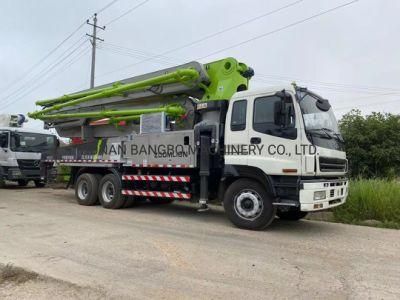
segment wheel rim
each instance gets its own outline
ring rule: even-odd
[[[108,181],[104,183],[102,187],[102,197],[104,201],[105,202],[109,203],[113,201],[115,194],[115,188],[113,183],[109,181]]]
[[[246,189],[237,194],[234,199],[234,208],[237,215],[246,220],[250,220],[250,221],[254,220],[260,216],[263,210],[263,202],[261,197],[255,190]]]
[[[86,181],[80,181],[78,185],[78,196],[81,200],[85,200],[88,195],[89,191],[88,184]]]

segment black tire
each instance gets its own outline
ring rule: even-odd
[[[230,221],[235,225],[240,228],[254,230],[260,230],[264,229],[271,224],[275,217],[276,212],[276,208],[273,204],[272,198],[263,186],[256,181],[248,179],[239,179],[231,184],[226,191],[224,197],[224,209]],[[239,200],[239,196],[243,199]]]
[[[19,180],[17,181],[19,186],[22,187],[26,187],[28,185],[28,181],[26,180],[20,179],[22,180]]]
[[[111,209],[117,209],[121,208],[125,205],[126,199],[121,193],[121,183],[120,178],[113,174],[108,174],[103,177],[100,182],[98,190],[99,199],[101,204],[104,208]]]
[[[91,206],[96,204],[98,200],[98,188],[99,184],[98,179],[95,174],[83,173],[78,178],[75,184],[75,194],[77,201],[80,205]]]
[[[277,215],[280,219],[293,221],[297,221],[305,217],[308,213],[306,212],[301,211],[298,209],[289,209],[291,210],[283,211],[279,210],[277,211]]]
[[[41,188],[45,187],[46,183],[42,181],[38,180],[35,180],[34,183],[37,188]]]

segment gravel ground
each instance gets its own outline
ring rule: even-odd
[[[12,282],[0,283],[0,298],[19,299],[99,298],[154,299],[229,299],[303,298],[338,299],[400,299],[400,231],[312,221],[284,222],[277,219],[268,230],[260,232],[247,231],[234,228],[224,215],[221,207],[213,207],[211,211],[199,214],[192,205],[178,203],[157,206],[146,204],[133,208],[121,210],[106,210],[99,206],[87,207],[76,205],[72,191],[60,190],[10,187],[0,191],[0,262],[4,265],[9,263],[36,272],[41,275],[22,283]]]

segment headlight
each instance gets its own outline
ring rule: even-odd
[[[321,200],[326,199],[326,191],[315,191],[314,194],[314,200]]]

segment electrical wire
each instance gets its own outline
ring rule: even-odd
[[[111,53],[118,54],[123,56],[130,57],[138,59],[141,59],[151,57],[151,55],[143,53],[136,53],[132,52],[105,46],[100,44],[97,48],[103,51],[106,51]],[[170,60],[162,59],[158,59],[153,62],[163,65],[165,65],[170,66],[176,64],[175,62],[171,62]]]
[[[84,22],[81,24],[64,39],[54,48],[49,52],[41,59],[27,70],[22,76],[18,78],[9,85],[3,89],[0,93],[1,94],[8,90],[23,79],[27,77],[34,69],[40,65],[49,57],[56,51],[66,42],[83,27],[86,23],[87,22]]]
[[[49,73],[53,70],[63,62],[77,51],[82,48],[83,44],[84,43],[82,43],[67,55],[64,57],[59,61],[52,65],[41,77],[41,78],[43,82],[38,85],[29,88],[21,95],[14,99],[14,98],[6,104],[0,108],[0,109],[4,109],[16,103],[47,82],[47,81],[42,79],[47,79],[51,75],[52,75],[60,71],[58,70],[53,73]],[[82,52],[87,51],[88,47],[86,47],[83,51],[79,52],[72,60],[68,62],[62,67],[60,69],[64,68],[69,67],[68,64],[82,53]],[[65,70],[61,70],[60,72],[62,72]]]
[[[102,77],[122,70],[126,69],[157,58],[158,57],[163,56],[167,54],[181,50],[199,43],[224,33],[240,27],[260,19],[264,17],[269,16],[291,7],[298,4],[305,0],[298,0],[281,7],[249,19],[240,23],[226,28],[217,32],[215,32],[201,38],[175,48],[173,48],[152,57],[136,63],[99,75],[98,77]]]
[[[182,60],[180,59],[175,58],[167,56],[159,55],[147,51],[136,49],[126,47],[119,45],[114,44],[106,42],[104,42],[100,44],[103,45],[105,45],[112,48],[129,53],[135,53],[148,57],[152,57],[156,56],[166,61],[171,61],[171,63],[182,63]]]
[[[59,60],[75,46],[86,37],[84,36],[83,36],[79,39],[73,44],[68,48],[59,56],[37,74],[24,83],[17,89],[3,98],[3,100],[9,99],[10,97],[14,96],[22,91],[32,83],[41,78],[44,73],[55,63]],[[78,48],[84,43],[88,40],[86,39],[85,41],[81,42],[81,43],[78,47]]]
[[[332,12],[345,7],[353,4],[361,0],[352,0],[354,1],[347,2],[341,5],[336,6],[332,8],[313,15],[309,17],[300,20],[289,24],[287,25],[268,32],[266,33],[261,34],[254,37],[238,43],[232,45],[218,50],[211,53],[202,57],[198,58],[198,60],[200,60],[208,57],[231,49],[265,37],[290,28],[313,19]]]
[[[392,103],[396,102],[400,103],[400,99],[394,99],[396,100],[392,100],[380,102],[373,102],[365,104],[365,103],[359,105],[360,107],[361,105],[363,109],[373,106],[375,106],[379,105]],[[349,109],[353,109],[357,107],[353,106],[339,107],[341,106],[335,108],[335,111],[341,111]]]
[[[66,70],[84,56],[84,55],[89,53],[90,48],[86,47],[83,51],[79,52],[74,58],[69,61],[63,66],[58,70],[56,70],[56,72],[49,74],[46,75],[48,76],[44,78],[45,80],[37,85],[33,87],[24,94],[14,100],[14,101],[3,107],[0,109],[4,109],[18,102],[23,99],[28,95],[35,91],[36,90],[40,87],[49,82],[47,79],[51,78],[50,80],[54,79],[57,76]]]
[[[99,10],[98,9],[97,14],[100,14],[101,13],[117,2],[120,0],[114,0],[112,1]]]
[[[86,23],[87,22],[83,22],[65,38],[43,57],[36,63],[29,68],[23,75],[12,82],[0,92],[0,94],[3,94],[22,80],[32,73],[33,70],[39,66],[54,53],[63,45],[82,28]],[[98,10],[97,14],[103,12],[118,1],[120,0],[113,0],[105,6],[99,10]],[[13,94],[15,94],[14,91]]]
[[[150,1],[151,0],[146,0],[142,2],[133,7],[124,13],[113,19],[105,24],[105,26],[107,26],[115,22],[125,16],[129,14],[143,5]]]
[[[388,92],[386,91],[400,92],[400,89],[398,89],[390,87],[383,87],[371,86],[359,85],[340,83],[334,83],[330,82],[318,81],[307,79],[299,78],[295,76],[287,76],[271,75],[267,75],[259,73],[258,72],[255,76],[269,79],[270,78],[276,80],[285,80],[283,81],[292,80],[297,80],[305,82],[313,83],[324,86],[336,87],[350,89],[363,91],[363,90],[367,91],[378,92]]]

